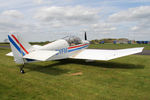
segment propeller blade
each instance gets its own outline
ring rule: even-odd
[[[85,31],[85,40],[87,40],[87,35]]]

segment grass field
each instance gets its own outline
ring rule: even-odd
[[[107,62],[103,61],[96,61],[87,63],[83,60],[71,60],[71,59],[56,61],[43,62],[37,63],[27,64],[25,68],[25,74],[20,74],[18,66],[13,62],[13,58],[4,55],[9,52],[9,48],[0,48],[0,57],[1,55],[0,64],[0,100],[150,100],[150,94],[149,96],[150,90],[150,56],[138,55],[134,55],[121,58],[113,60]],[[125,45],[121,45],[115,48],[114,45],[107,44],[109,45],[93,45],[89,48],[100,48],[100,47],[112,49],[120,48],[124,48]],[[73,76],[71,73],[82,72],[82,75]],[[129,45],[133,47],[135,45]]]
[[[101,49],[99,48],[108,49],[122,49],[127,48],[140,47],[144,47],[144,50],[150,50],[150,44],[91,44],[89,48],[97,48]]]

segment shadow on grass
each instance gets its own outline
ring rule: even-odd
[[[45,65],[39,65],[35,63],[26,64],[25,67],[26,68],[30,70],[28,72],[32,71],[36,71],[41,72],[46,74],[55,75],[59,75],[64,74],[70,71],[71,70],[59,68],[56,66],[68,64],[63,62],[57,61],[53,64]],[[20,66],[19,64],[18,68]]]
[[[125,69],[144,69],[144,66],[142,65],[137,65],[124,63],[120,63],[107,61],[97,61],[89,62],[85,62],[85,60],[79,60],[69,59],[65,59],[67,60],[62,60],[67,63],[67,62],[77,64],[91,66],[99,67],[106,68],[110,68]]]
[[[71,70],[60,68],[57,66],[72,64],[77,64],[89,66],[99,67],[103,68],[122,69],[144,69],[144,66],[142,65],[136,65],[132,64],[120,63],[104,61],[97,61],[89,62],[85,62],[85,60],[81,60],[69,59],[65,59],[63,60],[55,61],[54,64],[43,65],[39,65],[35,63],[26,64],[25,68],[29,69],[29,71],[36,71],[48,74],[55,75],[60,75],[66,73],[68,73],[70,70],[71,72]]]

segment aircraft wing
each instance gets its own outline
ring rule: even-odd
[[[28,54],[22,57],[24,58],[37,60],[41,61],[45,61],[51,57],[58,53],[58,51],[51,51],[41,50],[38,50],[31,52]]]
[[[125,49],[111,50],[94,49],[86,49],[71,57],[69,58],[78,59],[82,59],[97,60],[105,60],[105,61],[121,57],[130,55],[142,52],[142,51],[144,48],[145,47],[140,47],[138,48],[133,48]]]

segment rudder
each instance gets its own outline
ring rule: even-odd
[[[16,63],[23,64],[24,63],[23,59],[23,55],[24,57],[27,53],[28,55],[31,50],[31,45],[27,42],[23,40],[20,36],[15,36],[14,34],[10,34],[9,36],[8,34],[8,38],[10,42],[11,49],[13,53],[14,59]]]

